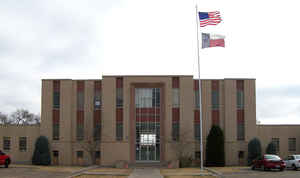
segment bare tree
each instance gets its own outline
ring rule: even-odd
[[[24,109],[18,109],[10,115],[11,124],[19,125],[23,125],[38,124],[40,123],[40,116],[29,112],[28,110]]]
[[[100,132],[97,132],[93,127],[93,134],[91,135],[89,131],[90,130],[85,129],[84,136],[85,134],[85,139],[79,142],[79,144],[83,150],[84,149],[89,154],[93,165],[97,164],[96,163],[96,151],[100,150],[101,142]],[[98,134],[100,135],[95,135]]]
[[[172,146],[172,150],[173,150],[176,156],[176,159],[179,160],[189,158],[192,156],[192,153],[190,152],[191,148],[191,144],[192,146],[195,142],[193,135],[191,138],[191,133],[190,131],[186,131],[181,133],[180,133],[177,139],[172,138],[169,142]]]
[[[33,120],[34,124],[36,124],[40,125],[41,121],[41,117],[40,114],[35,115],[34,113]]]
[[[9,120],[8,116],[5,114],[0,112],[0,124],[7,125],[7,124],[11,124],[11,120]]]

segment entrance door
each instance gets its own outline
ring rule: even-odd
[[[135,95],[136,117],[136,161],[150,162],[153,161],[160,161],[160,88],[135,88]]]

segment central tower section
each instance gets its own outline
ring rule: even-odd
[[[135,88],[135,114],[136,138],[135,136],[136,141],[135,144],[136,148],[136,152],[135,157],[137,162],[141,161],[142,162],[160,161],[160,118],[161,114],[160,113],[161,109],[160,98],[161,98],[160,93],[161,88]]]
[[[162,138],[164,138],[164,118],[164,83],[132,83],[131,86],[131,106],[130,123],[131,127],[130,132],[131,141],[130,145],[131,155],[131,162],[159,162],[164,160],[164,142]]]

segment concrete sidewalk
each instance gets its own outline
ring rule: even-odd
[[[128,178],[142,178],[140,177],[145,178],[163,178],[163,177],[160,173],[160,169],[156,168],[135,168]]]

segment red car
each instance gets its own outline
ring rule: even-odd
[[[9,168],[8,167],[11,162],[11,160],[9,156],[10,155],[7,155],[0,150],[0,165],[5,165],[5,168]]]
[[[264,155],[260,158],[254,161],[254,162],[252,166],[252,170],[259,168],[263,170],[278,169],[281,171],[283,171],[285,169],[286,165],[282,159],[279,156],[275,155],[271,155],[268,154]]]

